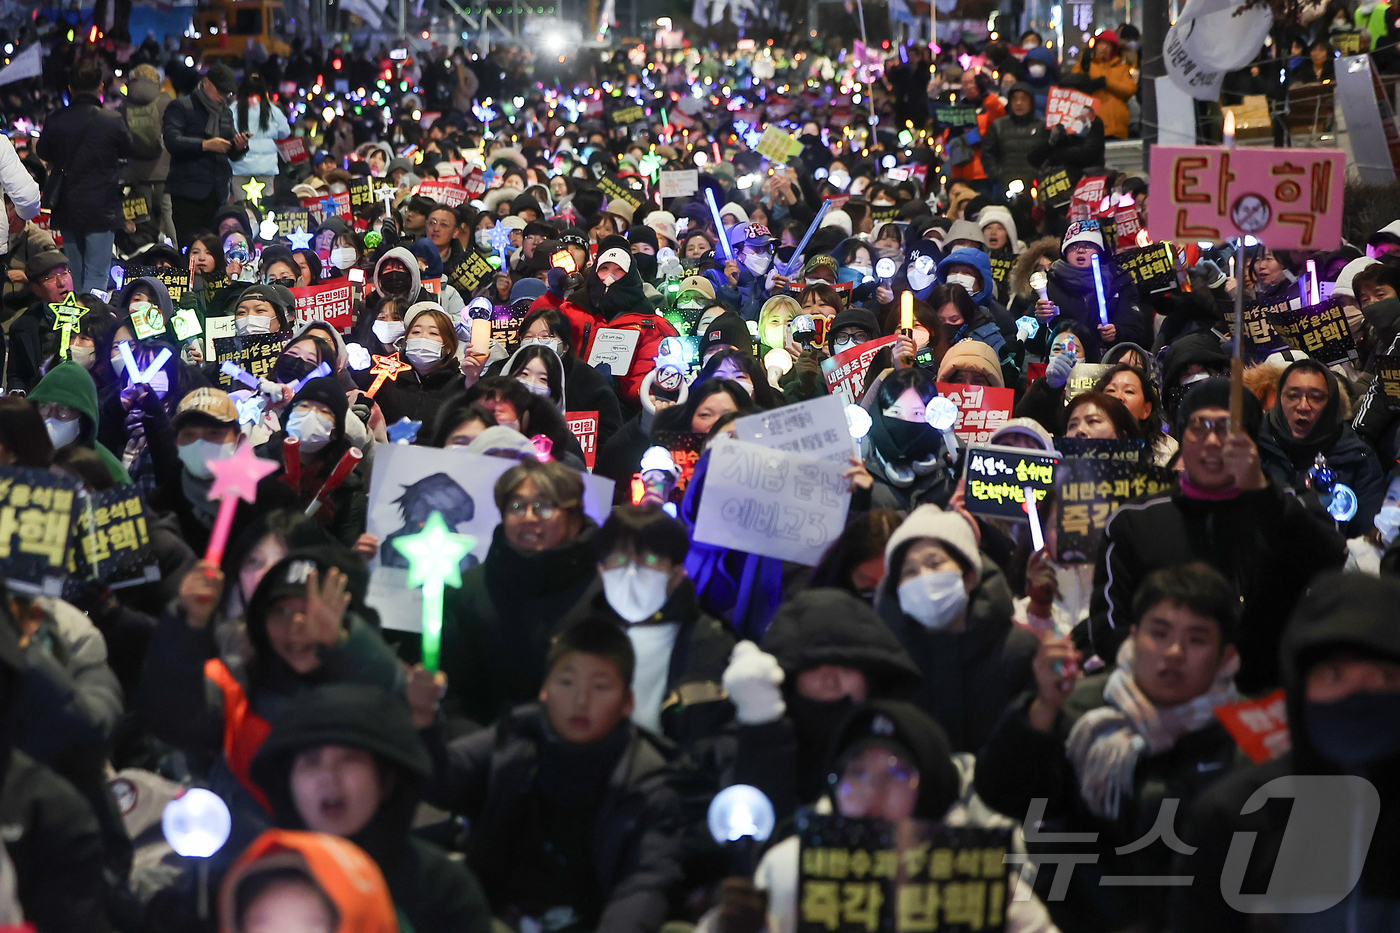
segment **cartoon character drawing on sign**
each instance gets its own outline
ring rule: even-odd
[[[408,562],[393,544],[397,538],[420,533],[433,512],[440,512],[448,528],[455,530],[459,524],[471,521],[474,517],[475,507],[472,497],[449,474],[438,472],[403,487],[402,493],[396,501],[405,524],[386,538],[380,547],[380,564],[385,567],[408,568]],[[475,556],[469,554],[461,560],[461,569],[468,569],[479,562]]]

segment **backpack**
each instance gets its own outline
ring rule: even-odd
[[[150,161],[160,157],[164,149],[162,137],[163,129],[158,107],[160,100],[158,99],[148,104],[137,106],[128,105],[125,110],[125,118],[134,144],[133,161]]]

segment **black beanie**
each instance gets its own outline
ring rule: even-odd
[[[754,352],[753,341],[745,322],[736,312],[727,311],[714,318],[700,335],[699,356],[703,360],[707,351],[715,347],[731,346],[746,356],[752,357]]]
[[[1188,390],[1178,408],[1175,435],[1180,440],[1186,423],[1194,412],[1204,408],[1221,408],[1229,411],[1230,405],[1231,379],[1223,377],[1212,377],[1196,383]],[[1252,440],[1257,441],[1263,414],[1259,400],[1246,388],[1243,393],[1243,417],[1245,430]]]
[[[335,421],[336,440],[344,436],[346,415],[348,410],[348,402],[344,390],[334,377],[324,377],[311,380],[293,397],[286,409],[289,415],[301,401],[317,402],[326,406],[332,411]]]
[[[290,329],[295,300],[290,291],[283,286],[271,284],[256,284],[248,287],[240,294],[234,305],[235,309],[239,303],[254,298],[265,300],[273,306],[281,326],[281,331],[286,332]]]
[[[659,241],[654,230],[644,224],[635,224],[629,228],[627,235],[628,240],[632,243],[642,243],[650,245],[654,251],[659,250]]]

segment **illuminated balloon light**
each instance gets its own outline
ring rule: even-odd
[[[1333,485],[1330,501],[1326,505],[1327,512],[1338,522],[1346,522],[1354,518],[1358,510],[1358,500],[1356,494],[1348,485],[1338,482]]]
[[[939,431],[948,431],[952,429],[956,422],[959,411],[958,406],[952,400],[942,396],[938,396],[931,400],[926,407],[926,420],[929,425]]]
[[[861,440],[867,435],[872,426],[873,421],[868,411],[861,406],[853,403],[845,406],[845,413],[850,435],[854,440]]]
[[[229,809],[221,797],[209,790],[197,787],[185,790],[180,796],[166,804],[162,814],[161,824],[164,837],[174,851],[183,857],[208,858],[218,852],[228,840],[231,830],[231,817]]]
[[[709,807],[707,821],[712,836],[720,845],[749,837],[758,842],[766,841],[770,837],[775,825],[775,814],[770,800],[762,791],[752,785],[736,784],[728,787],[716,794]]]

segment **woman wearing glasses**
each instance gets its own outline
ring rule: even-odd
[[[1256,398],[1245,392],[1242,432],[1230,430],[1230,380],[1212,377],[1190,387],[1177,412],[1179,488],[1145,500],[1123,506],[1108,519],[1095,571],[1087,642],[1077,637],[1081,650],[1111,662],[1130,630],[1133,597],[1142,581],[1154,570],[1201,560],[1225,575],[1241,598],[1239,690],[1250,695],[1279,686],[1278,643],[1283,627],[1304,589],[1319,571],[1341,567],[1346,557],[1345,540],[1332,521],[1317,517],[1298,499],[1265,474],[1256,445],[1262,413]]]
[[[1308,487],[1308,474],[1321,454],[1338,481],[1350,487],[1357,497],[1357,512],[1343,527],[1350,538],[1369,530],[1385,496],[1386,475],[1374,450],[1357,436],[1342,412],[1340,390],[1336,376],[1322,364],[1308,358],[1292,363],[1280,377],[1275,402],[1261,425],[1259,440],[1260,458],[1267,476],[1302,495]]]
[[[460,589],[449,589],[444,609],[441,669],[446,674],[448,696],[456,699],[451,711],[480,723],[490,723],[514,706],[535,700],[543,682],[549,641],[559,623],[596,579],[595,524],[583,511],[584,486],[579,473],[557,462],[526,459],[502,473],[494,488],[494,501],[502,517],[483,563],[464,572]]]

